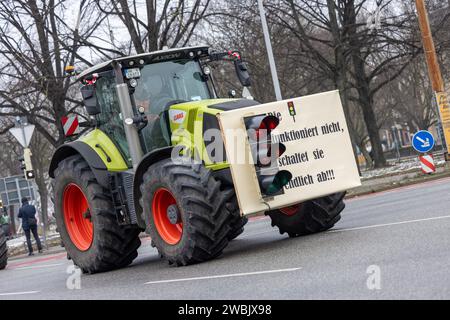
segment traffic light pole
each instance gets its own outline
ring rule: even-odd
[[[433,91],[435,92],[440,116],[439,122],[442,128],[444,134],[441,138],[445,146],[445,157],[446,161],[450,161],[449,157],[450,145],[450,109],[447,95],[445,91],[445,86],[438,60],[432,34],[427,11],[424,0],[416,0],[416,5],[420,28],[422,36],[423,44],[429,75],[432,85]]]
[[[23,148],[23,157],[21,160],[22,164],[21,168],[24,172],[24,176],[28,183],[28,184],[35,179],[35,176],[33,168],[31,159],[32,155],[29,145],[34,131],[34,126],[28,124],[27,120],[23,121],[21,117],[16,117],[16,127],[9,130],[13,134],[22,146]],[[47,222],[42,211],[42,209],[40,216],[42,217],[44,244],[45,248],[48,248],[47,241]],[[39,189],[35,186],[33,190]],[[36,199],[36,195],[34,195],[34,199]],[[42,206],[42,200],[41,203]]]
[[[283,100],[277,72],[272,46],[271,42],[270,35],[267,23],[263,0],[258,0],[258,3],[260,14],[262,26],[265,42],[267,50],[269,62],[275,93],[277,101],[281,101]]]

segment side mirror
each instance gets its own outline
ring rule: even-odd
[[[239,79],[239,80],[244,87],[250,87],[251,85],[251,81],[250,77],[246,63],[239,59],[234,62],[237,75]]]
[[[82,95],[84,104],[89,115],[93,116],[99,114],[101,111],[99,107],[97,98],[96,94],[96,90],[94,85],[84,85],[80,90]]]

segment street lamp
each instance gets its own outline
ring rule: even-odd
[[[261,20],[264,37],[268,55],[269,63],[271,71],[272,78],[274,86],[275,94],[277,101],[283,100],[276,67],[270,36],[268,27],[266,17],[263,0],[258,0],[258,3]]]

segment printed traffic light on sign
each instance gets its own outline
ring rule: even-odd
[[[296,118],[295,118],[297,114],[296,111],[295,107],[294,102],[290,101],[292,102],[288,102],[288,107],[290,116],[292,117],[294,122],[296,121]]]
[[[284,170],[280,171],[277,164],[277,160],[286,150],[285,144],[272,142],[272,131],[278,127],[280,121],[277,117],[270,115],[259,115],[243,118],[246,128],[254,165],[261,195],[264,198],[276,196],[284,193],[284,187],[292,180],[292,174],[288,171]]]

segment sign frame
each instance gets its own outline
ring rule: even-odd
[[[281,101],[268,103],[220,113],[217,116],[229,163],[239,205],[242,216],[250,215],[286,207],[357,187],[361,185],[360,175],[357,167],[349,134],[347,123],[338,90],[328,92],[297,98]],[[248,162],[239,162],[243,159],[247,161],[251,153],[243,118],[260,115],[276,115],[282,119],[273,136],[275,142],[286,144],[287,150],[283,157],[295,157],[300,151],[308,152],[310,160],[290,163],[279,162],[279,170],[287,170],[293,174],[292,184],[285,187],[284,194],[276,195],[271,198],[261,198],[258,181],[256,176],[254,163]],[[314,152],[317,147],[325,150],[326,158],[321,159],[314,159]],[[323,132],[323,127],[327,127],[332,122],[341,125],[333,132]],[[291,101],[295,105],[297,112],[295,122],[289,111],[288,105]],[[308,138],[297,138],[300,133],[307,133]],[[294,137],[288,141],[283,141],[282,137],[287,138]],[[242,132],[236,136],[236,131]]]

